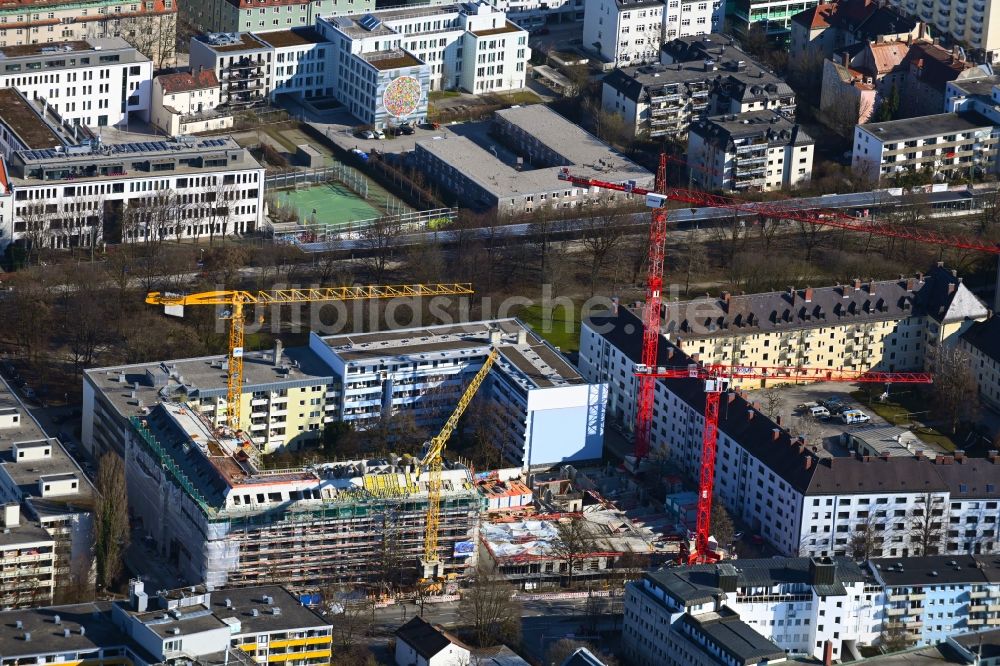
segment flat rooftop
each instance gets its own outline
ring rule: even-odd
[[[220,355],[166,361],[88,369],[84,371],[85,377],[115,408],[122,417],[140,414],[141,407],[150,407],[163,400],[177,400],[179,395],[193,398],[224,397],[227,393],[227,373],[223,366],[226,356]],[[279,361],[275,363],[273,350],[248,352],[244,355],[244,372],[246,391],[253,391],[330,384],[333,380],[332,370],[307,347],[284,349]]]
[[[991,131],[993,126],[987,118],[975,112],[959,113],[947,113],[876,123],[869,123],[859,126],[882,142],[895,142],[924,137],[933,137],[955,133],[971,132],[976,130]]]
[[[321,339],[342,359],[348,363],[372,359],[405,358],[416,360],[452,358],[472,354],[486,356],[491,345],[491,330],[499,330],[501,337],[499,344],[495,345],[501,354],[498,363],[516,380],[520,379],[524,388],[547,387],[584,383],[583,379],[564,357],[519,320],[511,318],[486,322],[436,326],[382,332],[328,336]]]
[[[814,143],[813,139],[798,125],[773,110],[764,111],[752,111],[739,114],[713,117],[696,121],[691,125],[691,131],[706,137],[726,141],[753,138],[764,136],[770,145],[783,144],[806,145]]]
[[[417,66],[423,64],[421,60],[409,53],[400,49],[390,51],[385,51],[365,53],[359,54],[363,59],[377,69],[381,71]]]
[[[0,612],[0,651],[5,658],[14,659],[21,657],[35,659],[38,654],[69,652],[86,652],[128,645],[128,639],[115,628],[109,616],[111,602],[95,602],[89,603],[14,610]],[[31,642],[26,642],[23,636],[26,632],[31,634]],[[17,621],[21,621],[22,629],[17,628]],[[57,615],[60,621],[59,625],[54,624]],[[64,629],[69,629],[69,636],[64,635]]]
[[[87,477],[57,439],[48,437],[7,383],[0,378],[0,412],[16,411],[19,415],[18,426],[11,428],[0,428],[0,466],[18,488],[30,507],[42,518],[49,514],[65,514],[67,510],[87,509],[93,505],[95,492]],[[45,476],[50,481],[76,479],[78,483],[76,492],[60,495],[52,495],[42,498],[38,482]],[[36,459],[16,461],[14,457],[14,448],[20,446],[36,450],[49,448],[49,456]]]
[[[268,32],[256,33],[255,38],[260,41],[277,48],[284,47],[299,46],[323,43],[327,42],[322,35],[313,28],[292,29]]]
[[[37,115],[35,109],[25,97],[13,88],[0,88],[0,122],[4,123],[20,140],[29,149],[54,149],[63,145],[62,139]]]
[[[98,53],[102,55],[115,55],[120,58],[125,54],[129,63],[149,60],[121,37],[102,37],[58,42],[4,46],[0,48],[0,63],[7,63],[21,59],[37,60],[39,55],[49,59],[59,59],[64,61],[59,68],[98,64],[87,59],[82,59],[77,56]],[[122,51],[129,52],[126,54],[118,53]]]
[[[529,165],[518,168],[514,157],[490,135],[488,122],[466,124],[453,128],[447,128],[443,136],[417,141],[417,149],[425,151],[500,200],[511,197],[565,191],[574,187],[558,179],[561,166],[533,168]],[[545,146],[558,153],[570,164],[575,175],[617,182],[635,180],[639,186],[652,184],[654,175],[630,160],[578,126],[541,104],[527,107],[516,107],[497,112],[497,117],[525,130]]]
[[[461,12],[462,6],[458,3],[435,6],[418,6],[351,14],[343,16],[324,17],[321,19],[338,28],[342,32],[353,39],[362,39],[368,37],[377,37],[393,34],[399,34],[397,30],[385,23],[387,22],[439,15],[457,14]],[[369,16],[378,20],[378,24],[373,27],[365,27]],[[433,31],[441,32],[447,29]],[[411,35],[416,33],[406,33]]]
[[[533,560],[560,559],[566,556],[560,529],[571,519],[562,517],[543,515],[522,520],[483,522],[480,527],[481,538],[493,557],[501,563],[508,558],[521,558]],[[649,528],[636,526],[622,512],[615,510],[595,510],[582,513],[582,525],[586,535],[587,548],[588,552],[645,553],[653,552],[652,543],[656,537]],[[579,556],[586,557],[586,553],[578,553]]]
[[[484,30],[472,31],[472,33],[478,37],[484,37],[507,33],[522,32],[522,28],[511,22],[507,21],[505,25],[500,27]]]
[[[197,36],[194,38],[216,52],[225,53],[265,49],[268,45],[252,33],[225,33],[221,34],[213,33]]]

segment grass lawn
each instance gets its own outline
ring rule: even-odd
[[[529,90],[522,90],[509,94],[503,93],[498,93],[513,104],[526,105],[540,103],[542,100],[537,94]]]
[[[532,305],[522,309],[516,314],[519,318],[531,327],[534,331],[551,344],[560,348],[563,353],[576,352],[579,348],[580,322],[575,309],[571,311],[564,307],[557,307],[548,312],[543,311],[542,305]]]
[[[458,97],[461,93],[458,91],[446,90],[440,91],[430,91],[428,95],[428,100],[431,102],[437,101],[442,99]]]
[[[908,415],[922,410],[926,405],[918,401],[912,393],[904,394],[898,402],[891,401],[881,402],[874,400],[869,400],[868,392],[864,390],[858,390],[851,393],[853,398],[889,423],[897,426],[906,427],[916,422]],[[953,451],[957,448],[955,442],[948,436],[933,428],[918,425],[912,428],[913,434],[926,443],[935,445],[946,451]]]

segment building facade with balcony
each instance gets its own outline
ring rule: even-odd
[[[586,0],[583,39],[583,48],[595,51],[606,62],[622,67],[657,62],[659,49],[665,41],[687,36],[721,32],[724,8],[719,0]]]
[[[676,634],[691,622],[716,624],[727,621],[740,624],[730,632],[733,645],[770,642],[777,650],[766,663],[792,656],[814,658],[846,658],[859,648],[871,646],[914,647],[940,644],[961,633],[964,645],[976,645],[976,632],[995,630],[1000,623],[1000,573],[991,558],[957,555],[882,559],[815,558],[740,559],[716,564],[679,567],[650,573],[626,586],[623,638],[626,654],[640,665],[673,663]],[[726,650],[692,650],[693,663],[733,664]],[[735,663],[760,663],[761,655],[756,660],[744,659]]]
[[[606,112],[621,115],[635,135],[685,137],[694,119],[723,114],[738,114],[752,111],[774,110],[793,119],[795,111],[795,94],[787,84],[733,45],[729,39],[720,35],[707,35],[700,39],[685,40],[677,39],[664,46],[660,53],[661,63],[617,69],[603,79],[602,106]]]
[[[884,122],[859,125],[855,128],[852,155],[852,171],[874,183],[881,183],[901,174],[922,172],[932,174],[939,180],[966,179],[979,175],[997,173],[997,127],[987,118],[971,110],[970,112],[948,113]]]
[[[989,0],[891,0],[891,4],[900,12],[918,19],[933,27],[936,34],[947,35],[949,39],[961,45],[978,60],[994,63],[1000,59],[1000,7]]]
[[[996,553],[1000,548],[995,523],[980,519],[1000,503],[1000,491],[987,477],[997,474],[997,455],[991,454],[984,460],[939,455],[932,463],[920,450],[909,456],[835,456],[775,423],[734,388],[722,396],[715,475],[716,496],[734,514],[783,554],[835,556],[904,556],[922,553]],[[883,294],[873,299],[866,290],[841,294],[840,290],[791,305],[779,295],[756,295],[726,302],[719,311],[708,301],[670,305],[658,365],[684,368],[694,361],[749,366],[798,365],[817,367],[868,369],[874,359],[903,362],[894,350],[906,349],[917,370],[922,366],[926,349],[927,307],[950,322],[946,326],[955,335],[976,315],[971,311],[953,320],[945,314],[955,306],[961,310],[969,292],[956,298],[939,279],[915,302],[886,284]],[[579,368],[584,379],[608,384],[607,418],[628,428],[635,422],[636,381],[634,375],[642,344],[639,318],[623,307],[616,312],[593,317],[582,325]],[[700,474],[705,395],[703,381],[696,379],[672,379],[657,381],[650,451],[663,454],[693,480]],[[858,354],[852,366],[836,348],[836,338],[842,329],[861,332],[864,319],[897,322],[898,326],[880,352]],[[797,335],[808,328],[814,342],[806,352],[827,357],[821,364],[819,358],[783,359],[777,344],[785,327]],[[816,326],[785,323],[784,311],[810,314]],[[717,341],[732,341],[747,351],[732,358]],[[930,540],[915,534],[914,522],[925,519]],[[878,300],[909,305],[877,310]],[[684,334],[704,324],[706,331],[692,339]],[[680,320],[678,306],[691,315]],[[874,310],[863,315],[866,301]]]
[[[801,127],[775,111],[760,111],[701,119],[691,125],[688,138],[688,160],[692,181],[709,190],[742,191],[767,191],[790,188],[810,180],[815,142]]]

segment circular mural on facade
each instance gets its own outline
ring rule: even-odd
[[[422,96],[422,90],[419,80],[411,76],[400,76],[389,83],[383,94],[383,104],[388,114],[396,118],[405,118],[416,111]]]

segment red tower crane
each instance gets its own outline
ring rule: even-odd
[[[661,378],[695,378],[704,381],[705,391],[704,426],[703,430],[694,545],[689,545],[687,559],[689,563],[701,563],[718,559],[711,550],[709,544],[718,430],[720,396],[733,378],[769,380],[788,382],[844,381],[866,383],[885,383],[926,384],[932,382],[932,375],[928,373],[857,371],[823,368],[769,366],[765,367],[738,366],[717,364],[705,365],[691,364],[685,367],[655,367],[637,365],[634,372],[640,380],[652,383]]]
[[[677,201],[695,206],[726,209],[738,213],[798,221],[809,224],[908,240],[948,247],[1000,255],[1000,246],[992,242],[958,237],[930,231],[897,226],[836,211],[821,211],[798,208],[787,202],[747,202],[734,198],[666,185],[667,156],[661,154],[654,190],[637,187],[634,182],[616,183],[572,175],[567,167],[560,171],[559,178],[580,187],[608,189],[645,197],[647,207],[653,208],[649,236],[649,254],[646,298],[642,318],[644,327],[640,364],[647,371],[637,372],[638,386],[634,453],[637,465],[649,452],[655,393],[655,379],[662,376],[651,370],[658,360],[658,354],[666,232],[668,219],[667,201]],[[705,426],[699,490],[698,523],[692,561],[709,558],[708,541],[718,422],[718,402],[724,381],[707,369],[695,375],[706,380]],[[825,373],[832,379],[859,381],[907,381],[912,384],[930,382],[930,375],[905,375],[901,373],[858,373],[853,378],[849,372],[816,369],[814,373]],[[787,373],[805,373],[783,377],[791,381],[824,381],[819,375],[810,378],[808,369],[781,369]],[[737,374],[742,378],[757,377],[768,369],[750,368]]]

